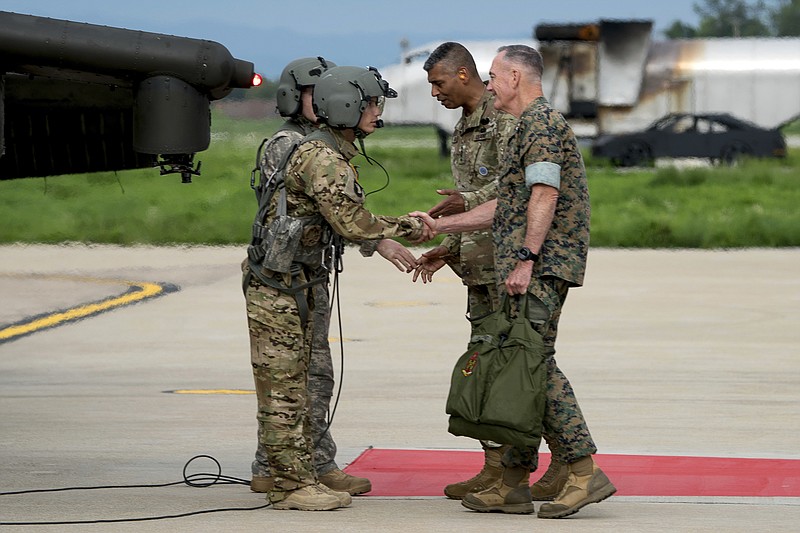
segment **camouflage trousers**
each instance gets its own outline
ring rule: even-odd
[[[568,283],[557,278],[534,278],[528,292],[528,317],[535,330],[542,335],[544,343],[547,369],[546,402],[543,423],[543,436],[551,450],[553,459],[563,463],[571,463],[583,457],[594,454],[597,450],[581,411],[569,380],[558,367],[555,358],[555,346],[558,324],[568,291]],[[538,450],[534,448],[514,448],[507,451],[503,459],[504,464],[511,467],[522,466],[534,471],[538,465]],[[503,294],[505,288],[501,287]]]
[[[314,462],[314,443],[310,413],[309,368],[313,333],[315,325],[315,291],[308,291],[308,301],[311,312],[307,324],[303,329],[295,297],[261,284],[252,277],[245,293],[251,348],[251,356],[258,407],[258,432],[259,450],[253,466],[253,474],[273,476],[275,488],[269,499],[279,501],[284,492],[315,483],[317,478]],[[318,369],[317,374],[329,374],[329,383],[317,387],[325,390],[316,397],[325,399],[325,408],[316,410],[326,413],[333,387],[332,364],[327,371]],[[324,413],[318,425],[320,434],[327,431],[327,418]],[[324,338],[327,347],[327,323]],[[325,285],[316,285],[323,288],[327,294]],[[263,464],[260,458],[267,459]]]
[[[313,465],[318,476],[338,468],[335,458],[338,449],[329,429],[329,410],[334,388],[334,372],[329,340],[330,313],[329,292],[326,284],[317,284],[311,288],[314,304],[312,313],[310,362],[308,368],[308,384],[307,397],[313,453]],[[270,476],[270,466],[265,447],[259,440],[254,460],[251,467],[253,475]],[[251,347],[253,343],[252,336],[254,332],[251,327]],[[262,405],[259,398],[258,406]]]
[[[474,334],[474,330],[475,326],[473,320],[483,317],[495,311],[499,306],[499,299],[498,288],[496,284],[484,284],[480,285],[467,285],[467,317],[471,322],[471,338]],[[492,441],[481,441],[481,445],[485,448],[497,448],[503,445]]]
[[[499,304],[498,293],[498,289],[496,284],[486,284],[482,285],[467,285],[468,312],[468,317],[473,320],[480,317],[487,315],[497,309]]]

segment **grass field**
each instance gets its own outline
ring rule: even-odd
[[[249,183],[258,144],[278,127],[279,121],[234,120],[215,114],[211,148],[195,157],[202,161],[202,174],[191,184],[181,184],[177,175],[160,176],[157,169],[6,181],[0,182],[1,243],[28,242],[53,243],[66,241],[127,244],[241,244],[247,242],[256,202]],[[586,160],[593,211],[592,224],[592,245],[606,247],[684,247],[695,248],[800,246],[800,151],[793,149],[786,161],[747,161],[735,168],[698,166],[681,169],[671,166],[622,172],[601,161]],[[389,174],[388,188],[368,197],[367,205],[374,213],[396,215],[430,207],[439,200],[434,190],[452,186],[448,160],[438,156],[436,136],[432,128],[395,128],[382,129],[366,140],[367,154],[380,162]],[[359,168],[362,184],[368,192],[386,185],[386,173],[360,156],[354,162]]]

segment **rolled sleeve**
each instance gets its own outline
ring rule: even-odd
[[[544,184],[560,190],[560,181],[561,169],[560,165],[550,162],[541,161],[528,165],[525,169],[525,182],[528,188],[536,184]]]

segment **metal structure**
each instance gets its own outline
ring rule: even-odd
[[[587,137],[640,130],[667,113],[728,113],[772,130],[800,116],[800,38],[722,38],[654,41],[652,35],[652,20],[602,20],[591,24],[541,24],[534,29],[535,41],[522,41],[540,50],[545,62],[543,85],[547,97],[568,119],[578,135]],[[400,64],[380,69],[401,95],[395,101],[387,102],[384,118],[387,124],[428,123],[451,132],[460,112],[444,110],[431,96],[422,64],[438,42],[405,53]],[[480,72],[487,80],[490,63],[499,45],[517,42],[463,42],[474,55]]]
[[[210,41],[5,12],[0,13],[0,179],[7,179],[160,166],[162,174],[179,173],[185,183],[200,172],[193,162],[194,153],[208,149],[210,141],[210,101],[225,97],[234,88],[249,88],[259,80],[252,63],[237,59],[221,44]]]

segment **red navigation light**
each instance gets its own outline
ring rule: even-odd
[[[251,82],[251,86],[256,87],[261,85],[263,81],[263,79],[261,75],[257,73],[254,73]]]

